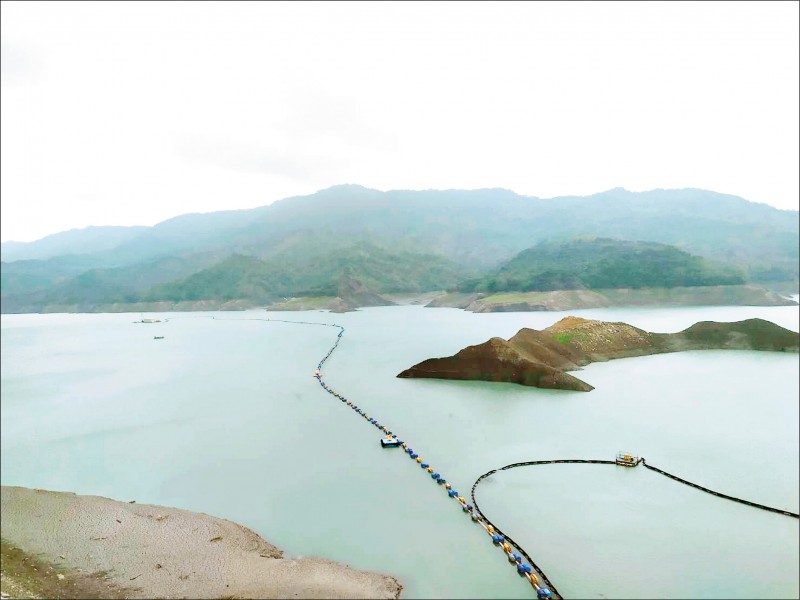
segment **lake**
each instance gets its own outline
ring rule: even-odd
[[[325,381],[397,433],[465,496],[480,474],[513,462],[566,458],[613,459],[618,449],[636,453],[655,466],[724,493],[798,513],[798,409],[800,369],[797,354],[733,351],[700,351],[594,363],[576,375],[597,388],[587,393],[480,382],[398,379],[395,374],[426,358],[447,355],[493,336],[510,337],[522,327],[544,328],[568,314],[554,312],[475,314],[454,309],[404,306],[365,309],[350,313],[165,313],[168,323],[140,324],[140,314],[2,315],[2,401],[0,479],[3,484],[52,489],[184,508],[226,518],[251,528],[292,555],[318,555],[399,577],[405,598],[532,598],[532,590],[485,535],[406,453],[380,448],[378,431],[319,387],[311,373],[337,336],[334,328],[249,320],[266,318],[337,323],[347,328],[341,344],[324,368]],[[544,465],[496,473],[477,488],[481,510],[528,551],[565,597],[600,598],[798,598],[798,520],[710,496],[644,469],[596,465]],[[757,316],[798,331],[798,307],[613,308],[569,312],[583,317],[626,322],[651,331],[675,332],[701,320],[733,321]]]

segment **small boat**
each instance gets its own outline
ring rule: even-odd
[[[380,441],[382,447],[385,448],[398,447],[401,445],[400,441],[396,438],[382,438]]]
[[[154,336],[154,339],[157,340],[164,339],[164,336]]]

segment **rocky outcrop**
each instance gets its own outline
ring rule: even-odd
[[[327,308],[334,313],[341,313],[353,311],[360,307],[383,306],[395,305],[395,302],[389,300],[375,293],[368,291],[361,281],[347,275],[343,275],[339,278],[338,285],[338,296],[331,301]]]
[[[466,293],[448,292],[434,298],[426,304],[426,307],[447,307],[465,309],[473,303],[485,297],[485,294],[473,293]]]
[[[328,309],[333,313],[343,313],[353,311],[357,309],[357,305],[350,304],[344,300],[340,297],[337,297],[332,300],[328,306]]]
[[[311,297],[289,298],[266,307],[267,311],[329,310],[334,313],[350,312],[362,307],[395,305],[396,303],[372,292],[368,291],[361,281],[343,274],[338,281],[338,297]]]
[[[570,316],[563,319],[544,330],[547,335],[579,352],[586,362],[584,364],[612,359],[647,355],[664,351],[662,347],[663,339],[656,334],[645,331],[625,323],[599,321]]]
[[[567,373],[591,362],[685,350],[726,349],[797,352],[800,345],[800,335],[761,318],[732,323],[700,322],[683,331],[672,334],[651,333],[624,323],[597,321],[574,317],[567,317],[542,331],[524,328],[508,340],[493,337],[485,343],[465,348],[453,356],[426,360],[398,374],[401,378],[433,378],[508,382],[537,387],[582,391],[594,390],[591,385]]]
[[[362,282],[359,280],[347,275],[343,275],[339,278],[338,285],[338,296],[345,304],[353,309],[358,307],[381,306],[385,306],[394,305],[395,303],[367,290]]]
[[[545,292],[534,292],[515,294],[490,296],[484,299],[478,299],[467,306],[466,310],[477,313],[496,312],[517,312],[554,311],[587,308],[607,307],[613,305],[604,294],[591,290],[556,290]]]
[[[699,322],[676,334],[651,334],[662,339],[660,343],[669,351],[713,349],[729,349],[784,352],[799,352],[798,334],[761,319],[750,319],[744,321],[729,323],[720,323],[711,321]]]
[[[537,340],[531,339],[543,335],[533,330],[524,330],[508,341],[498,338],[493,338],[482,344],[465,348],[452,357],[429,359],[399,374],[398,377],[407,378],[423,377],[428,378],[477,380],[516,383],[535,387],[590,391],[592,386],[563,371],[578,368],[578,364],[573,361],[574,351],[565,346],[555,347],[558,343],[551,340]],[[526,339],[525,344],[513,341],[521,336]]]

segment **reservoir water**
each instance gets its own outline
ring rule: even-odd
[[[489,539],[425,473],[401,451],[380,449],[378,432],[319,387],[311,372],[336,337],[337,329],[252,320],[267,318],[338,323],[347,328],[341,344],[325,367],[325,381],[395,431],[465,495],[480,474],[513,462],[565,458],[613,459],[618,449],[637,453],[656,466],[709,488],[798,513],[798,434],[798,354],[733,351],[689,352],[594,363],[576,375],[597,388],[589,393],[535,389],[509,384],[398,379],[395,374],[425,358],[448,355],[493,336],[510,337],[522,327],[545,328],[568,313],[474,314],[458,310],[405,306],[364,309],[350,314],[241,312],[165,314],[168,322],[134,325],[140,314],[2,315],[1,484],[43,488],[179,507],[230,519],[254,530],[292,555],[318,555],[399,577],[405,598],[532,598],[532,590]],[[485,514],[522,544],[567,598],[798,598],[798,521],[707,495],[646,470],[600,465],[545,465],[497,473],[480,485],[477,498]],[[798,307],[623,308],[570,311],[577,316],[627,322],[650,331],[675,332],[701,320],[733,321],[757,316],[798,331]]]

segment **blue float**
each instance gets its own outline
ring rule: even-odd
[[[346,328],[333,324],[340,329],[335,343],[318,365],[318,371],[315,375],[323,389],[341,400],[376,427],[388,434],[388,438],[381,440],[381,446],[386,447],[406,446],[404,441],[394,438],[393,432],[388,430],[388,426],[383,426],[374,418],[369,418],[365,411],[361,409],[342,395],[336,392],[325,383],[320,372],[323,365],[336,349],[340,340]],[[466,502],[459,495],[458,491],[452,488],[439,473],[434,472],[430,475],[439,485],[444,484],[449,497],[458,499],[462,506],[462,510],[469,515],[474,522],[479,522],[481,518],[476,508]],[[518,554],[509,552],[509,545],[504,545],[509,562],[516,563],[518,573],[522,576],[533,573],[531,566],[522,562],[522,557]],[[552,593],[548,588],[538,588],[538,580],[532,578],[530,579],[537,591],[537,598],[546,599],[552,598]],[[413,459],[417,460],[422,468],[433,471],[429,464],[421,462],[419,455],[410,448],[405,448],[406,453]],[[507,540],[504,536],[495,532],[493,528],[489,527],[494,545],[501,545]]]

